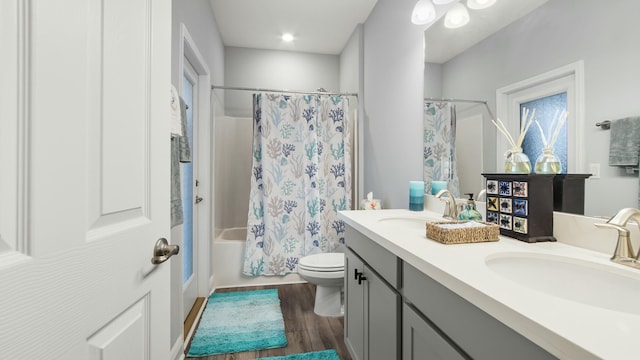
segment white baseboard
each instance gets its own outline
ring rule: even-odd
[[[198,323],[204,310],[207,303],[206,298],[205,300],[200,307],[196,316],[196,318],[188,332],[187,336],[186,336],[184,344],[188,344],[191,340],[197,328]]]
[[[172,348],[171,351],[170,359],[177,360],[183,360],[185,359],[184,348],[184,341],[182,340],[182,336],[178,336],[178,338]]]

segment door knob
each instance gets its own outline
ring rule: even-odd
[[[151,259],[151,264],[157,265],[167,261],[170,257],[179,253],[179,245],[169,245],[167,239],[163,238],[159,238],[155,244],[153,251],[153,256]]]

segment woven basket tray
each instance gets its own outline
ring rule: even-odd
[[[428,238],[435,240],[444,244],[450,244],[471,243],[480,242],[499,241],[499,226],[496,224],[484,222],[478,222],[487,226],[469,228],[451,229],[440,226],[442,224],[452,224],[463,223],[466,221],[455,221],[451,222],[426,222],[426,234]]]

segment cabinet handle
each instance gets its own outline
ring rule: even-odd
[[[358,270],[356,267],[354,270],[354,280],[358,280],[359,276],[360,276],[364,273],[358,271]]]
[[[367,280],[367,277],[362,273],[360,273],[360,276],[358,278],[358,284],[361,285],[362,283],[362,281]]]

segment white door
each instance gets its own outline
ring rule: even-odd
[[[0,4],[0,42],[3,54],[0,58],[0,301],[0,359],[143,359],[164,360],[169,358],[169,267],[167,263],[152,265],[150,261],[156,239],[169,236],[169,125],[171,6],[170,0],[2,0]]]
[[[198,296],[198,267],[196,255],[198,251],[197,226],[196,220],[198,219],[197,213],[198,207],[194,205],[201,201],[198,195],[198,183],[196,177],[198,165],[198,154],[196,150],[198,146],[198,122],[193,120],[198,118],[197,113],[200,107],[198,100],[198,74],[189,61],[185,57],[183,68],[182,97],[188,107],[186,114],[187,132],[191,149],[191,163],[181,163],[182,175],[182,197],[184,216],[182,228],[182,254],[183,310],[183,321],[188,316]]]

